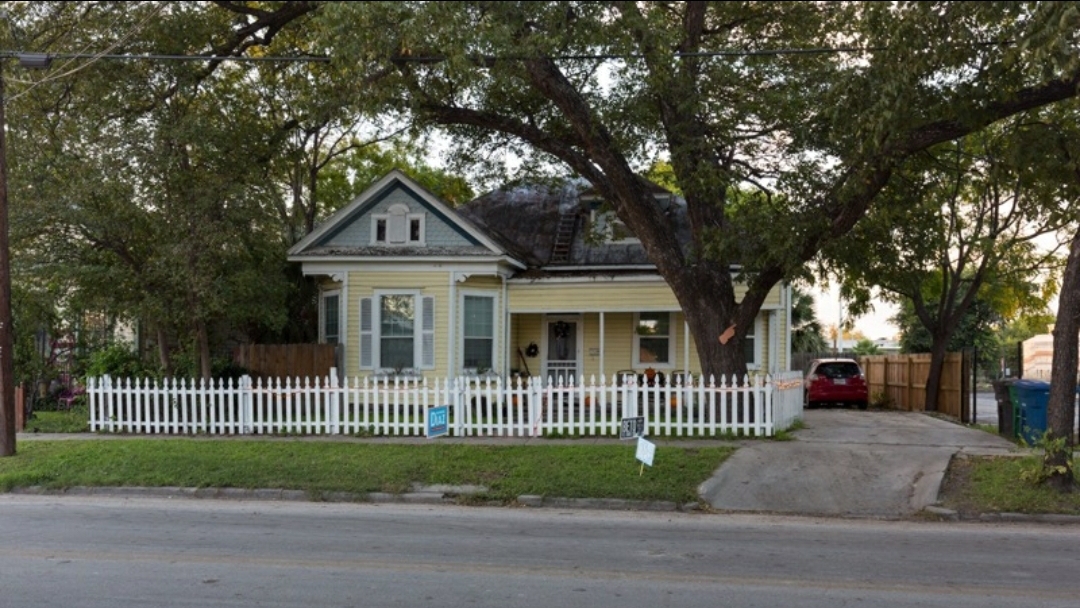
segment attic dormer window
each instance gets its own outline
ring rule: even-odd
[[[390,206],[385,214],[376,214],[372,216],[372,244],[391,245],[424,245],[425,213],[411,213],[407,205],[399,203]]]
[[[629,229],[623,221],[619,219],[613,210],[602,204],[590,204],[590,236],[601,243],[606,244],[628,244],[640,242]]]

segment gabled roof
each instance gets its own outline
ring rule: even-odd
[[[502,258],[521,270],[518,276],[531,277],[655,272],[655,268],[637,239],[609,242],[591,234],[591,211],[602,213],[596,193],[587,183],[569,182],[559,185],[526,185],[495,190],[454,209],[399,170],[395,169],[334,214],[289,250],[289,256],[293,261],[335,258],[435,259],[456,258]],[[412,247],[372,245],[368,242],[343,242],[332,237],[372,210],[385,195],[398,187],[405,188],[439,220],[453,227],[469,244],[451,247]],[[680,240],[689,247],[691,236],[685,202],[657,186],[654,195]]]
[[[329,247],[325,241],[370,210],[385,194],[398,187],[408,190],[417,200],[442,221],[452,226],[474,246],[457,252],[469,256],[486,255],[505,256],[510,255],[507,249],[444,203],[435,195],[398,169],[394,169],[328,218],[288,250],[289,257],[316,254],[376,255],[391,253],[396,256],[406,253],[405,248],[357,247]],[[422,251],[409,249],[408,253],[414,255],[421,253],[443,255],[451,252],[443,251]]]

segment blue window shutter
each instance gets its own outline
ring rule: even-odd
[[[421,340],[422,346],[421,363],[421,367],[425,369],[433,369],[435,366],[435,357],[434,338],[435,324],[434,297],[422,297],[422,333]]]
[[[374,369],[373,354],[373,299],[368,297],[360,299],[360,369]]]

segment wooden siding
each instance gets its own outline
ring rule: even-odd
[[[465,281],[458,283],[458,288],[471,289],[475,288],[482,289],[498,289],[500,294],[502,289],[502,280],[499,276],[483,275],[470,275]]]
[[[458,232],[457,228],[446,223],[410,191],[399,184],[362,215],[354,219],[346,226],[342,227],[322,243],[328,245],[350,247],[367,246],[372,245],[371,215],[385,213],[393,204],[405,204],[412,213],[424,213],[424,241],[426,246],[445,247],[465,247],[473,245]]]
[[[632,312],[682,309],[669,286],[662,281],[578,282],[549,282],[539,281],[534,283],[511,282],[509,288],[510,309],[512,313],[537,312],[582,312],[617,311]],[[781,307],[781,289],[779,287],[770,291],[762,306],[767,309],[775,309]],[[741,298],[745,292],[745,286],[736,285],[736,297]]]
[[[509,291],[510,307],[511,312],[546,312],[550,313],[615,311],[634,312],[646,310],[677,310],[681,307],[665,282],[630,282],[583,284],[579,283],[544,283],[511,283]]]

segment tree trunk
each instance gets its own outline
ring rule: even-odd
[[[1047,474],[1046,483],[1062,491],[1072,491],[1075,486],[1073,465],[1074,427],[1075,406],[1080,335],[1080,229],[1073,238],[1060,292],[1058,310],[1053,335],[1053,357],[1051,367],[1051,387],[1048,402],[1048,432],[1044,458],[1044,470]]]
[[[172,371],[171,364],[171,359],[169,346],[167,340],[167,333],[162,325],[158,324],[156,331],[159,361],[160,366],[166,376],[170,376]]]
[[[210,380],[212,376],[211,359],[208,334],[208,330],[204,321],[200,320],[196,322],[196,332],[197,352],[200,369],[201,378],[205,380]]]
[[[934,335],[931,351],[931,359],[925,389],[925,411],[932,412],[939,412],[939,398],[945,360],[947,353],[948,336],[938,336]]]

